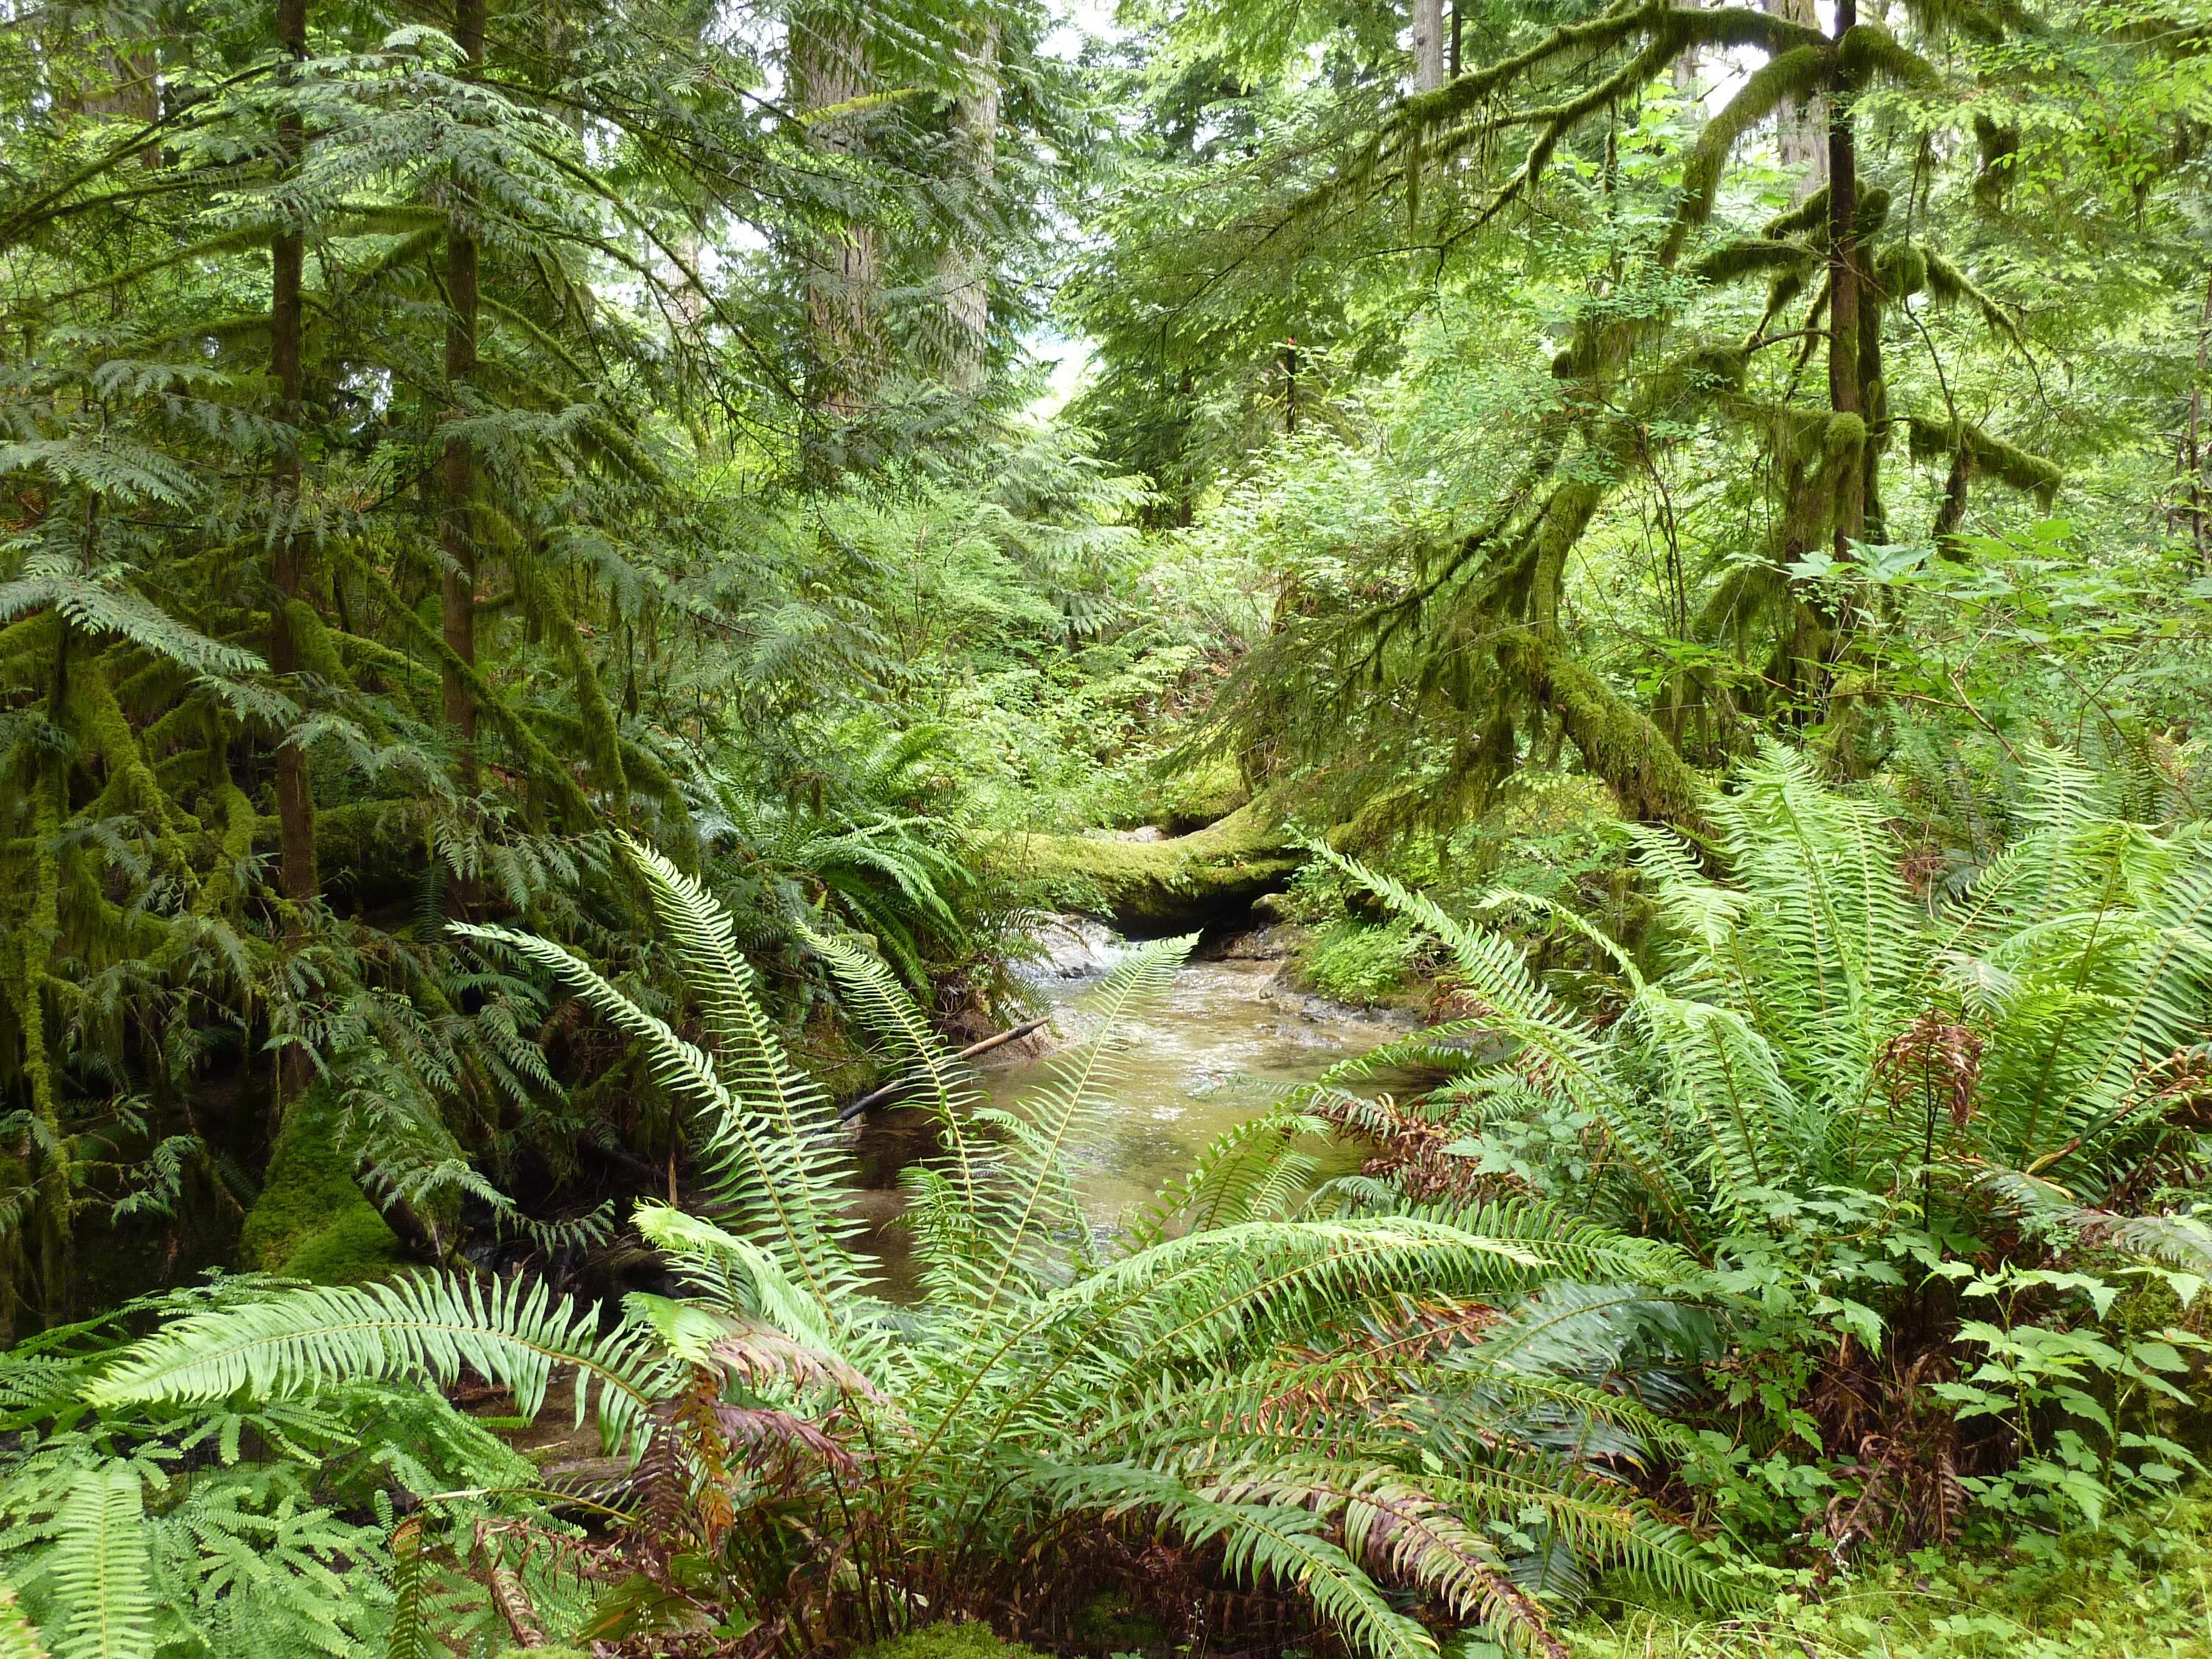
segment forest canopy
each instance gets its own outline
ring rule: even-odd
[[[0,0],[0,1659],[783,1656],[1704,1654],[2190,1651],[2204,1630],[2212,1105],[2212,17],[2152,0],[1125,0],[1113,11],[1030,0]]]

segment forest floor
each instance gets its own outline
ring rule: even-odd
[[[2025,1530],[1999,1552],[1927,1550],[1832,1576],[1824,1586],[1781,1597],[1765,1614],[1719,1624],[1630,1604],[1612,1606],[1566,1633],[1577,1659],[2212,1659],[2212,1491],[2114,1515],[2100,1529],[2061,1538]]]

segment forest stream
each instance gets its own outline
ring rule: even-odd
[[[1413,1029],[1403,1013],[1370,1012],[1321,998],[1283,982],[1285,959],[1265,930],[1211,944],[1181,969],[1164,1000],[1118,1023],[1103,1132],[1080,1150],[1083,1195],[1093,1222],[1109,1224],[1183,1172],[1213,1139],[1262,1109],[1285,1087],[1313,1080],[1334,1064]],[[1051,1079],[1055,1057],[1094,1036],[1099,1022],[1085,1004],[1128,945],[1101,924],[1079,917],[1060,917],[1041,933],[1046,955],[1022,970],[1052,1024],[1041,1032],[979,1062],[985,1097],[994,1106],[1012,1106]],[[862,1188],[853,1208],[870,1224],[864,1247],[880,1256],[893,1295],[907,1288],[905,1234],[893,1224],[904,1210],[899,1172],[933,1148],[933,1126],[920,1109],[894,1107],[871,1113],[858,1137]],[[1322,1149],[1324,1172],[1353,1166],[1348,1152]],[[1363,1093],[1413,1081],[1387,1072],[1360,1085]]]

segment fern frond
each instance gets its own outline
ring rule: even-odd
[[[118,1462],[85,1471],[55,1517],[57,1543],[52,1568],[58,1597],[65,1622],[54,1659],[137,1659],[153,1650],[155,1611],[145,1531],[142,1474],[129,1462]]]
[[[575,1371],[575,1423],[580,1426],[596,1402],[603,1437],[610,1445],[639,1443],[653,1407],[668,1388],[672,1373],[631,1329],[601,1334],[598,1310],[557,1301],[543,1284],[520,1285],[468,1277],[426,1275],[374,1286],[300,1288],[238,1305],[195,1313],[125,1350],[82,1391],[94,1408],[299,1396],[362,1379],[455,1382],[465,1366],[510,1389],[523,1416],[535,1416],[556,1370]]]

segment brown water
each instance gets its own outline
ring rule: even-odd
[[[1113,1034],[1111,1076],[1101,1090],[1097,1130],[1073,1150],[1086,1206],[1095,1224],[1108,1226],[1180,1176],[1216,1136],[1268,1107],[1290,1085],[1313,1080],[1337,1062],[1401,1036],[1411,1028],[1403,1018],[1369,1013],[1303,994],[1279,982],[1280,961],[1218,957],[1186,963],[1163,999],[1135,1018],[1124,1015]],[[1096,1038],[1102,1021],[1084,1005],[1123,947],[1091,923],[1062,922],[1046,936],[1053,958],[1036,969],[1030,983],[1054,1019],[1048,1032],[986,1058],[979,1069],[987,1099],[994,1105],[1013,1108],[1050,1076],[1054,1053]],[[936,1150],[931,1121],[917,1110],[873,1113],[859,1137],[862,1188],[854,1209],[871,1224],[867,1248],[882,1255],[893,1294],[906,1282],[904,1231],[892,1224],[903,1207],[898,1171]],[[1389,1076],[1358,1085],[1363,1091],[1402,1085],[1408,1079]],[[1349,1168],[1357,1158],[1348,1152],[1333,1162]]]

